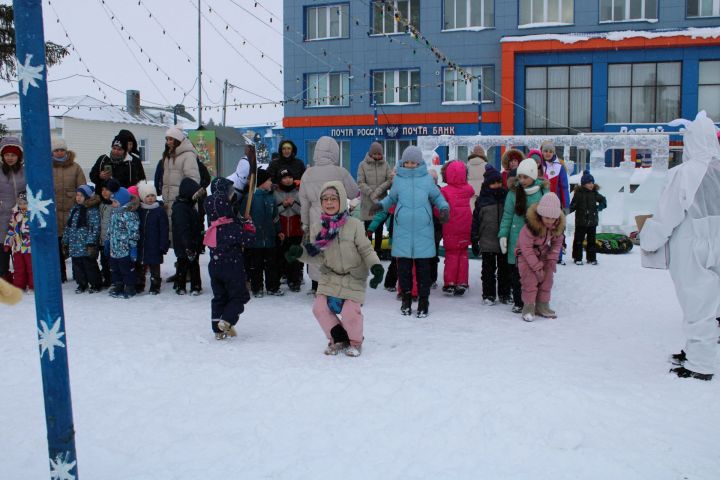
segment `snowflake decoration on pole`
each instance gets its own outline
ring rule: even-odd
[[[70,452],[66,452],[64,459],[62,454],[57,455],[56,460],[50,459],[51,476],[51,480],[75,480],[76,478],[75,474],[70,473],[76,465],[76,461],[68,462],[70,458]]]
[[[27,53],[24,65],[17,58],[17,81],[22,87],[23,95],[27,95],[28,90],[30,86],[39,87],[36,80],[42,80],[42,74],[41,73],[45,67],[43,65],[35,66],[30,65],[33,55]]]
[[[37,217],[40,228],[45,228],[47,224],[43,215],[48,215],[49,213],[47,206],[54,202],[51,200],[42,200],[42,189],[40,189],[34,196],[30,186],[27,186],[27,194],[28,210],[30,213],[30,220],[31,222]]]
[[[50,362],[54,361],[55,355],[54,353],[55,347],[60,347],[65,348],[64,343],[60,340],[66,333],[60,330],[62,321],[62,317],[58,317],[50,329],[45,321],[41,320],[42,329],[38,329],[39,337],[39,343],[41,351],[40,354],[42,359],[44,352],[48,350]]]

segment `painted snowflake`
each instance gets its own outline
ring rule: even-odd
[[[68,462],[71,458],[70,452],[66,452],[64,456],[60,454],[54,459],[50,458],[51,480],[75,480],[76,476],[70,472],[75,468],[76,461]]]
[[[54,353],[55,347],[65,348],[64,343],[60,340],[65,334],[65,332],[61,331],[62,325],[62,317],[58,317],[50,328],[44,320],[39,321],[41,322],[42,329],[38,329],[39,337],[39,343],[41,351],[41,359],[46,351],[48,351],[50,362],[54,361],[55,355]]]
[[[36,217],[38,219],[39,227],[41,228],[45,228],[47,224],[44,215],[48,215],[49,213],[47,206],[53,203],[52,199],[44,200],[42,198],[42,189],[38,190],[36,194],[33,193],[29,185],[27,187],[27,194],[28,210],[30,213],[30,219],[31,223]]]
[[[17,81],[21,86],[23,95],[27,95],[28,90],[30,86],[39,87],[36,80],[42,80],[42,72],[45,65],[33,66],[30,63],[33,56],[32,54],[26,54],[25,64],[21,63],[19,59],[17,59]]]

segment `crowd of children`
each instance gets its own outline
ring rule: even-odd
[[[188,278],[192,296],[202,292],[199,256],[209,247],[209,269],[213,298],[211,302],[211,327],[218,340],[235,335],[234,326],[250,297],[283,295],[282,280],[291,292],[299,292],[303,281],[303,264],[313,265],[320,273],[313,289],[316,296],[312,310],[328,340],[327,354],[360,355],[363,338],[362,312],[368,275],[374,289],[384,280],[385,289],[399,293],[401,315],[413,314],[413,301],[417,300],[416,317],[428,316],[430,291],[436,286],[441,239],[444,250],[443,293],[461,297],[470,286],[468,248],[482,260],[482,301],[485,305],[508,304],[528,322],[537,316],[556,317],[550,305],[551,289],[564,242],[565,213],[575,212],[576,224],[572,257],[581,266],[583,245],[587,242],[587,263],[597,264],[594,242],[599,213],[607,204],[589,171],[584,173],[571,201],[566,194],[568,176],[551,143],[546,142],[527,157],[515,148],[504,152],[501,173],[487,162],[483,149],[474,149],[469,164],[459,160],[449,161],[440,169],[444,187],[437,186],[437,171],[429,169],[418,146],[407,147],[394,170],[383,159],[382,145],[374,143],[361,167],[359,215],[352,215],[346,177],[323,183],[319,195],[320,221],[303,224],[299,178],[288,168],[275,168],[273,176],[267,170],[255,169],[255,191],[238,191],[230,179],[214,178],[207,193],[191,176],[183,177],[169,209],[159,199],[155,186],[143,180],[127,189],[109,177],[97,192],[92,185],[79,186],[65,226],[63,245],[72,263],[77,295],[110,288],[110,296],[128,299],[145,290],[148,272],[151,295],[161,293],[161,264],[172,245],[176,260],[174,291],[186,295]],[[3,243],[4,252],[12,255],[17,287],[33,290],[27,202],[24,191],[17,196]],[[391,259],[387,274],[380,261],[383,226],[386,222],[390,235]],[[332,139],[325,138],[318,156],[333,151]],[[375,247],[369,241],[375,235]]]

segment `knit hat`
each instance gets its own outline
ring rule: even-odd
[[[165,137],[169,137],[177,140],[181,142],[186,138],[184,133],[177,125],[168,129],[165,134]]]
[[[549,192],[544,194],[538,204],[537,208],[537,212],[540,216],[555,219],[559,218],[561,216],[562,212],[560,201],[558,197],[555,193]]]
[[[118,201],[120,206],[124,206],[131,200],[131,195],[127,189],[123,187],[113,193],[111,199]]]
[[[369,155],[373,155],[378,154],[382,155],[383,153],[383,149],[382,145],[378,142],[373,142],[370,147],[369,151]]]
[[[91,185],[83,184],[85,185],[80,185],[76,190],[76,192],[82,193],[85,197],[87,199],[91,197],[94,193],[94,187],[90,186]]]
[[[524,159],[519,165],[517,169],[517,175],[525,175],[535,180],[538,178],[538,167],[536,162],[532,159]]]
[[[158,195],[154,184],[151,184],[146,181],[141,181],[137,186],[139,197],[143,201],[147,195]]]
[[[537,162],[543,161],[542,160],[542,154],[541,150],[537,149],[533,149],[528,152],[527,158],[532,158]]]
[[[137,186],[134,185],[127,188],[129,193],[132,195],[137,196],[139,196],[139,192]]]
[[[423,157],[422,155],[422,151],[419,147],[415,146],[408,146],[403,152],[401,157],[400,166],[401,166],[408,161],[420,164],[424,163]]]
[[[18,137],[12,136],[8,136],[3,138],[0,142],[0,157],[6,153],[14,153],[18,156],[18,160],[22,163],[23,155],[23,150],[22,145]]]
[[[67,144],[65,140],[63,138],[59,137],[53,137],[51,143],[53,152],[55,150],[67,150]]]
[[[584,185],[590,183],[595,183],[594,177],[592,175],[589,170],[585,170],[581,178],[581,185]]]
[[[109,178],[105,183],[103,187],[103,188],[107,188],[110,192],[114,193],[118,191],[121,187],[120,183],[115,179],[113,178]]]
[[[554,142],[550,140],[546,140],[544,141],[543,141],[540,147],[540,150],[543,151],[547,149],[552,149],[554,153],[556,149]]]
[[[121,135],[116,135],[113,140],[112,144],[110,145],[113,147],[119,147],[122,149],[126,152],[127,152],[127,140],[120,136]]]
[[[294,178],[293,174],[287,169],[284,169],[280,171],[279,176],[278,178],[283,179],[281,178],[288,177],[292,177]]]
[[[484,176],[484,184],[488,185],[499,182],[502,182],[502,177],[500,173],[491,165],[487,165],[485,169]]]
[[[259,186],[258,187],[264,183],[271,178],[270,174],[264,169],[258,169],[257,172],[256,179],[257,177],[256,186]]]

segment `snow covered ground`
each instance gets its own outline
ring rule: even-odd
[[[448,298],[434,290],[428,319],[401,317],[395,296],[383,290],[370,291],[365,309],[366,342],[361,358],[323,356],[324,338],[311,313],[311,298],[303,293],[252,300],[240,321],[238,338],[216,343],[209,329],[209,282],[204,269],[205,293],[199,297],[176,297],[166,283],[160,297],[143,296],[130,301],[110,299],[106,294],[75,296],[72,284],[64,285],[67,332],[80,478],[109,480],[250,479],[603,479],[642,480],[717,479],[720,471],[720,377],[709,383],[669,376],[668,355],[682,348],[680,313],[667,272],[640,269],[637,250],[625,256],[599,256],[600,266],[559,266],[553,303],[560,318],[527,324],[505,306],[482,306],[479,293],[480,261],[471,261],[471,291],[462,298]],[[48,478],[45,426],[33,301],[29,296],[19,307],[2,309],[0,328],[1,478],[12,480]],[[171,259],[163,268],[166,276],[172,267]]]

